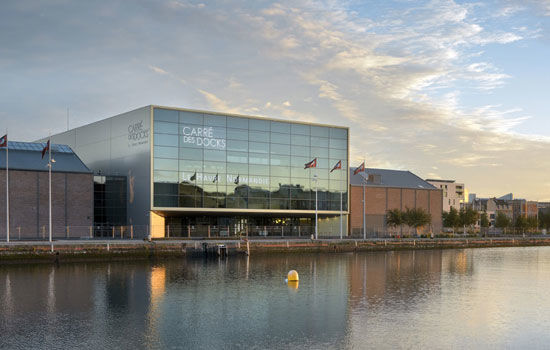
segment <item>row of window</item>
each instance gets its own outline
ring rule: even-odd
[[[278,132],[288,134],[295,134],[321,137],[325,137],[347,139],[347,129],[341,128],[326,127],[303,124],[298,124],[250,118],[225,116],[182,111],[171,110],[155,108],[154,113],[154,119],[155,123],[162,122],[185,124],[190,124],[198,126],[227,127],[238,129]]]
[[[314,210],[317,202],[317,210],[329,210],[338,211],[342,208],[343,211],[347,210],[347,204],[344,200],[341,207],[340,201],[317,200],[296,200],[272,198],[259,198],[221,197],[205,196],[201,197],[185,196],[172,196],[154,195],[154,207],[161,207],[206,208],[224,208],[247,209],[274,209],[297,210]]]
[[[186,142],[184,137],[205,137],[217,139],[227,139],[227,141],[251,141],[268,142],[282,144],[290,144],[300,146],[327,147],[343,149],[347,149],[347,139],[326,138],[322,137],[301,135],[293,135],[280,133],[257,131],[250,131],[237,129],[189,127],[190,126],[180,126],[179,129],[177,124],[155,122],[154,131],[155,137],[173,138],[184,139],[181,144],[190,144],[190,142]]]

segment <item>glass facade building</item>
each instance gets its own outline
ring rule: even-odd
[[[252,225],[314,225],[315,211],[317,207],[320,222],[338,221],[341,213],[345,216],[344,224],[347,228],[348,200],[348,128],[286,121],[247,116],[155,106],[148,106],[53,136],[52,141],[70,145],[96,176],[126,177],[127,221],[129,225],[157,226],[161,225],[233,225],[237,222]],[[317,159],[315,168],[304,169],[304,164]],[[339,161],[341,169],[330,171]]]

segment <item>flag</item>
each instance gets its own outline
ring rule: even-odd
[[[190,177],[190,181],[195,181],[196,179],[196,172]]]
[[[362,162],[360,166],[355,169],[353,175],[355,175],[359,173],[360,172],[365,172],[365,162]]]
[[[45,147],[43,148],[42,153],[42,159],[43,159],[47,151],[48,152],[50,148],[50,140],[48,140]]]
[[[317,163],[317,158],[314,158],[313,160],[307,163],[305,163],[305,165],[304,169],[311,168],[315,168]]]
[[[240,176],[240,174],[239,174],[234,181],[235,184],[239,184]]]
[[[218,182],[218,173],[217,173],[214,178],[213,182]]]
[[[334,171],[335,170],[341,169],[342,167],[342,162],[340,159],[334,166],[331,170],[330,172]]]
[[[8,143],[7,135],[8,134],[4,135],[4,136],[0,138],[0,147],[7,147],[7,141]]]

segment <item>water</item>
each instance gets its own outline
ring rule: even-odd
[[[550,247],[414,251],[347,254],[278,255],[231,258],[226,260],[184,260],[161,262],[63,264],[59,267],[40,265],[0,267],[0,349],[55,349],[78,348],[99,349],[276,348],[280,349],[299,348],[325,349],[330,348],[548,348],[550,341]],[[301,274],[298,287],[285,284],[284,279],[289,269],[295,269]]]

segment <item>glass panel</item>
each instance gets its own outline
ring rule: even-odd
[[[249,164],[249,173],[251,176],[254,175],[260,175],[269,176],[269,166],[265,165],[255,165],[251,164],[250,166]]]
[[[290,134],[273,133],[272,131],[271,136],[271,143],[289,144],[290,142]]]
[[[236,151],[247,152],[248,150],[248,142],[246,141],[231,140],[227,140],[227,150],[230,151]]]
[[[201,160],[180,160],[179,163],[179,170],[181,171],[185,171],[196,172],[194,171],[202,172],[203,166],[203,161]]]
[[[155,146],[154,149],[154,157],[169,158],[178,158],[178,148],[174,147]]]
[[[230,174],[235,175],[233,174],[247,175],[248,173],[248,164],[236,163],[227,163],[226,168],[227,166],[227,173]],[[228,154],[228,158],[229,160],[229,156]]]
[[[154,132],[157,133],[178,134],[178,124],[176,123],[172,123],[155,121],[154,124]]]
[[[154,134],[154,145],[157,146],[167,146],[178,147],[178,135],[162,134]]]
[[[178,205],[178,196],[173,196],[155,195],[154,198],[154,206],[157,207],[177,207]]]
[[[157,170],[163,170],[178,171],[178,160],[174,159],[155,158],[154,161],[154,169]]]
[[[267,199],[250,197],[248,203],[248,208],[253,209],[268,209],[269,205],[269,200]]]
[[[282,122],[271,121],[271,131],[274,132],[283,133],[289,135],[290,133],[290,124]]]
[[[313,147],[328,147],[329,143],[329,139],[325,138],[315,137],[312,136],[310,139],[311,145]]]
[[[292,145],[296,145],[309,146],[310,144],[310,137],[309,137],[302,135],[291,135],[291,143]]]
[[[330,148],[345,149],[347,148],[347,139],[330,139],[329,144],[329,146]]]
[[[311,147],[311,156],[314,157],[320,158],[321,157],[328,158],[329,156],[329,150],[328,148],[316,147]]]
[[[271,153],[274,154],[280,154],[289,155],[290,153],[290,145],[276,144],[271,144]]]
[[[225,127],[226,125],[226,117],[221,115],[210,115],[206,114],[205,116],[204,114],[204,125],[207,126],[221,126]]]
[[[270,172],[271,176],[276,176],[281,177],[288,176],[289,173],[290,175],[290,167],[278,166],[271,166]]]
[[[329,137],[329,128],[325,127],[315,126],[311,126],[311,136]]]
[[[303,169],[304,169],[305,164],[311,161],[313,158],[308,157],[296,156],[292,156],[291,159],[291,164],[293,167],[297,167]]]
[[[310,135],[310,127],[309,125],[299,124],[291,124],[291,133],[294,134],[306,135]]]
[[[268,155],[264,154],[249,153],[249,163],[252,164],[259,164],[268,165],[269,163]]]
[[[226,161],[226,151],[222,151],[206,149],[204,151],[204,159],[205,161],[209,160],[214,161]]]
[[[226,171],[226,163],[224,162],[220,162],[210,161],[208,162],[204,162],[204,166],[203,168],[205,173],[225,173]]]
[[[272,176],[270,180],[271,187],[272,186],[286,185],[290,184],[290,178],[288,173],[287,172],[286,176]]]
[[[249,129],[252,130],[269,131],[269,121],[257,119],[249,119]]]
[[[249,142],[249,150],[250,152],[263,153],[269,153],[269,143],[253,142]]]
[[[290,209],[290,201],[289,199],[273,198],[272,198],[270,202],[270,208],[273,209]]]
[[[310,157],[310,147],[304,146],[296,146],[292,145],[291,148],[291,154],[293,155]]]
[[[239,163],[248,163],[248,153],[238,152],[229,152],[228,150],[227,155],[227,160],[228,162]]]
[[[279,165],[284,166],[290,166],[290,156],[282,155],[276,155],[272,154],[270,157],[271,161],[271,165],[275,165],[275,166]]]
[[[229,127],[243,129],[248,129],[248,119],[246,118],[232,117],[227,117],[227,126]]]
[[[154,182],[166,182],[177,183],[178,181],[178,172],[168,171],[154,171]]]
[[[164,121],[176,123],[178,122],[178,111],[158,108],[154,108],[154,121]]]
[[[233,129],[227,129],[227,139],[239,140],[244,141],[248,140],[248,132],[247,130]]]
[[[189,148],[180,148],[179,151],[179,158],[181,159],[198,160],[202,160],[203,158],[203,151],[199,149]]]
[[[256,131],[250,131],[249,134],[249,139],[250,141],[269,142],[269,138],[270,134],[268,132]]]
[[[347,158],[347,150],[334,149],[330,149],[329,152],[330,158],[335,159],[343,159],[343,160]]]
[[[180,124],[192,124],[202,126],[204,123],[202,114],[194,112],[190,112],[180,111],[179,114],[179,118]]]
[[[341,128],[330,128],[330,136],[331,138],[346,139],[347,141],[347,129]]]

